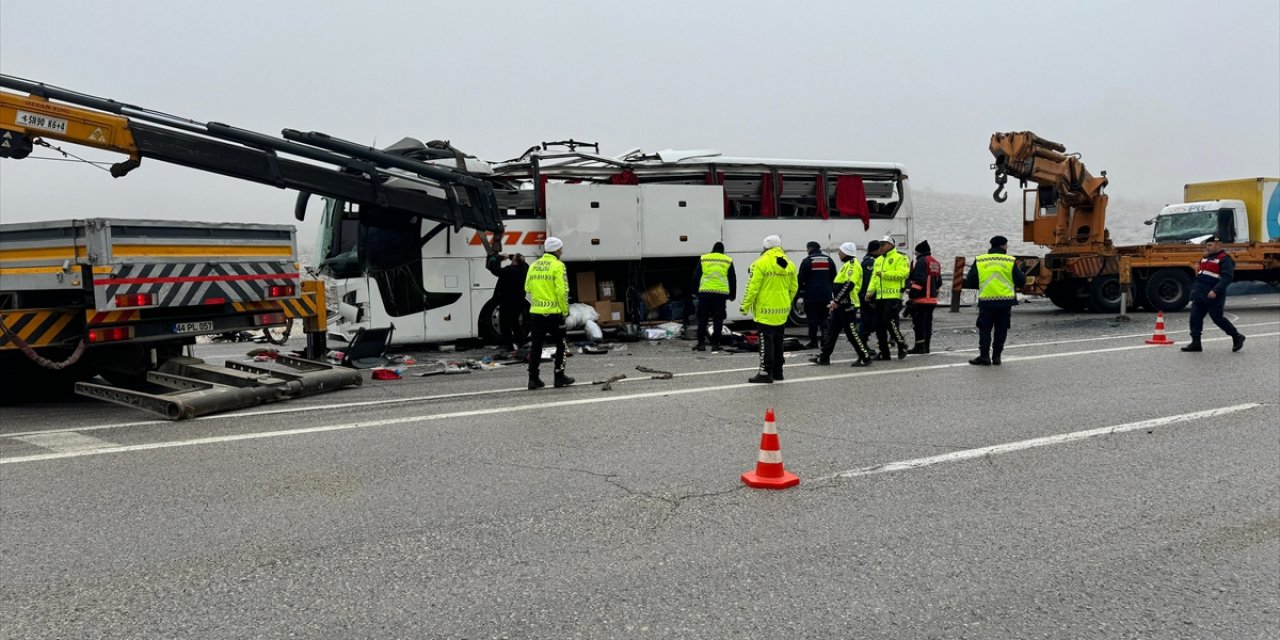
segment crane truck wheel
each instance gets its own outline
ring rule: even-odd
[[[1166,268],[1155,272],[1146,283],[1146,298],[1154,310],[1170,312],[1181,310],[1189,303],[1192,278],[1188,270],[1173,268]]]
[[[1102,275],[1094,278],[1091,283],[1089,294],[1090,304],[1094,310],[1105,313],[1116,313],[1120,311],[1121,286],[1117,275]]]
[[[501,334],[500,313],[499,315],[500,306],[496,298],[491,298],[482,307],[478,319],[478,335],[485,344],[498,344]]]
[[[1081,311],[1085,308],[1087,301],[1081,294],[1079,280],[1064,280],[1050,284],[1046,291],[1046,295],[1054,305],[1064,310],[1075,312]]]

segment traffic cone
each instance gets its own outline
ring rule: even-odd
[[[759,454],[755,470],[744,473],[740,476],[744,483],[753,488],[783,489],[798,485],[801,479],[785,470],[782,460],[773,409],[769,408],[766,412]]]
[[[1172,345],[1176,342],[1171,340],[1165,335],[1165,329],[1163,311],[1159,311],[1157,317],[1153,337],[1144,341],[1146,344],[1159,345]]]

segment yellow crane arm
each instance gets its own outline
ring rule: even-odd
[[[113,175],[122,175],[141,161],[126,117],[54,102],[40,96],[0,92],[0,153],[0,157],[23,158],[30,152],[35,141],[41,138],[63,141],[128,155],[131,161],[117,165],[121,170],[113,170]]]

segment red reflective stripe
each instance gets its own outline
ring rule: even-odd
[[[300,273],[285,273],[283,274],[246,275],[222,276],[169,277],[153,278],[130,278],[100,279],[94,280],[94,286],[117,284],[147,284],[189,282],[224,281],[262,280],[287,279],[300,279]]]

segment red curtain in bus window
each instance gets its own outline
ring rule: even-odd
[[[829,219],[830,214],[826,189],[826,174],[818,176],[816,183],[816,191],[817,213],[820,218],[824,220]]]
[[[640,184],[637,176],[631,169],[624,169],[623,171],[610,177],[610,183],[616,185],[638,185]]]
[[[764,173],[761,179],[761,198],[760,217],[777,217],[777,212],[775,205],[773,182],[773,175],[770,173]],[[779,188],[779,195],[781,192],[781,188]]]
[[[866,201],[864,184],[861,176],[838,176],[836,182],[836,207],[842,217],[858,217],[864,222],[864,231],[869,230],[870,222],[869,212]]]
[[[716,172],[713,176],[711,171],[707,171],[705,175],[705,181],[707,185],[724,185],[725,174],[722,172]],[[724,211],[724,217],[729,219],[731,208],[730,202],[727,194],[727,190],[723,190]]]

